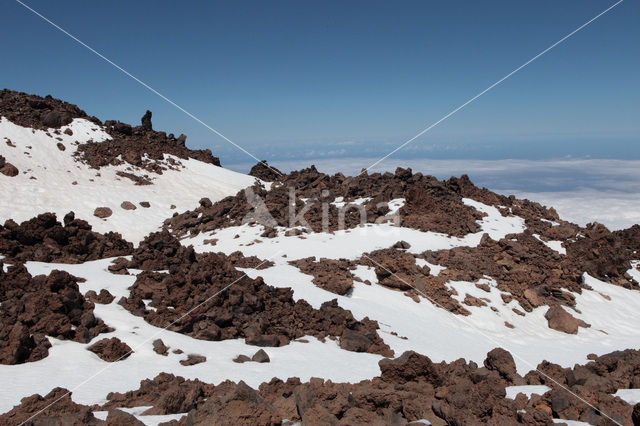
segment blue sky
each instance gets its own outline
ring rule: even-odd
[[[271,160],[353,156],[374,158],[388,152],[615,2],[593,1],[384,2],[367,0],[312,2],[290,1],[143,2],[29,1],[25,2],[259,157]],[[397,154],[395,158],[513,158],[598,157],[640,159],[640,78],[640,3],[628,0]],[[146,109],[153,110],[154,128],[188,135],[188,146],[211,149],[226,163],[253,161],[242,153],[15,2],[6,0],[2,5],[0,86],[65,99],[99,117],[137,123]]]

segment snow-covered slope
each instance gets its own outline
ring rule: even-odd
[[[21,222],[45,212],[56,212],[59,221],[70,210],[100,233],[115,231],[139,247],[124,244],[121,251],[106,255],[99,245],[113,244],[106,238],[96,241],[88,258],[63,255],[89,249],[76,232],[83,222],[54,227],[41,223],[0,227],[0,332],[0,378],[0,415],[20,403],[28,418],[34,412],[20,399],[35,393],[45,395],[57,385],[72,391],[75,403],[101,406],[95,417],[106,419],[110,393],[135,390],[141,381],[166,373],[217,385],[229,379],[256,388],[274,378],[285,380],[294,376],[318,386],[318,378],[351,384],[380,377],[398,386],[385,396],[365,387],[363,400],[380,398],[380,406],[363,410],[382,413],[407,389],[433,379],[430,364],[407,365],[417,376],[401,391],[405,378],[384,377],[383,363],[395,363],[412,351],[453,368],[455,379],[471,387],[487,379],[491,391],[474,389],[475,395],[493,394],[522,403],[523,397],[559,390],[534,372],[541,361],[552,362],[562,384],[576,378],[561,370],[616,350],[640,348],[640,331],[635,323],[639,304],[640,227],[615,234],[598,225],[582,228],[564,221],[553,211],[527,201],[500,196],[476,187],[465,177],[441,181],[400,168],[395,174],[351,177],[321,175],[312,168],[281,177],[279,181],[221,200],[255,183],[256,179],[196,159],[167,155],[153,161],[163,169],[161,174],[112,159],[97,170],[78,158],[78,146],[90,142],[100,143],[99,160],[122,135],[82,117],[61,128],[42,130],[24,127],[0,118],[0,155],[20,172],[15,176],[0,174],[0,190],[5,196],[0,208],[0,222],[10,219]],[[442,423],[447,392],[442,378],[415,392],[430,397],[424,407],[404,407],[403,420]],[[181,418],[191,407],[144,416],[148,404],[125,408],[148,424]],[[282,417],[303,421],[298,398],[289,388],[287,399],[276,404]],[[340,220],[348,209],[371,215],[370,220],[348,221],[347,227],[320,227],[319,216]],[[119,347],[94,352],[91,346],[110,338],[132,351],[109,361]],[[486,359],[494,347],[508,350],[499,363],[510,363],[499,375]],[[150,138],[138,128],[127,136],[141,142],[137,155],[149,154]],[[305,229],[285,217],[308,208],[312,226]],[[250,357],[262,347],[270,360],[262,363],[238,359],[239,355]],[[637,391],[616,387],[621,398],[636,402]],[[640,380],[616,381],[617,386],[638,387]],[[100,206],[111,210],[103,219],[93,214]],[[258,193],[266,201],[253,205],[249,193]],[[566,418],[585,419],[589,414],[562,413]],[[330,192],[329,203],[310,209]],[[114,151],[126,158],[126,143]],[[63,279],[54,270],[66,271],[74,276]],[[512,420],[527,411],[511,409]],[[475,414],[456,424],[475,423]],[[189,355],[200,356],[199,362],[187,363]],[[551,408],[545,406],[546,420],[551,421]],[[102,320],[105,328],[91,335]],[[417,396],[404,393],[405,402]],[[127,258],[101,258],[121,254]]]
[[[161,175],[151,173],[153,185],[137,185],[131,180],[117,175],[117,172],[131,172],[131,165],[105,166],[96,171],[74,157],[77,145],[89,141],[100,142],[111,138],[101,127],[85,119],[74,119],[70,125],[61,127],[59,132],[40,130],[22,127],[2,118],[0,122],[0,154],[20,171],[14,178],[0,174],[0,192],[6,197],[0,205],[0,222],[10,218],[20,222],[44,212],[55,212],[60,220],[68,211],[74,211],[77,217],[87,220],[97,232],[117,231],[126,239],[137,244],[148,233],[159,228],[164,220],[175,212],[194,208],[202,197],[208,197],[212,202],[233,194],[255,182],[255,178],[193,159],[174,159],[182,164],[179,170],[166,170]],[[94,210],[99,207],[109,207],[114,214],[104,220],[94,216]],[[133,210],[124,210],[120,205],[126,201],[133,203],[137,208]],[[144,208],[138,203],[147,201],[151,207]],[[69,128],[71,135],[64,133]],[[139,174],[149,173],[143,170]]]

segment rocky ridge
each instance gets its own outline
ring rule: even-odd
[[[304,382],[294,377],[285,381],[275,378],[254,389],[243,382],[224,381],[216,386],[164,373],[141,382],[139,389],[123,393],[110,393],[105,405],[89,407],[73,403],[68,396],[49,408],[41,418],[74,419],[80,424],[103,424],[93,416],[92,411],[110,411],[120,407],[152,406],[143,414],[160,415],[186,413],[182,419],[168,424],[274,425],[287,424],[284,420],[306,424],[390,424],[405,425],[428,421],[431,425],[496,424],[551,425],[554,419],[578,421],[601,425],[619,424],[632,426],[640,423],[640,403],[634,407],[611,394],[618,390],[639,387],[640,351],[633,350],[619,351],[598,357],[585,364],[567,368],[544,362],[523,377],[517,374],[511,353],[497,347],[488,353],[483,365],[459,360],[448,363],[434,363],[427,357],[410,351],[395,359],[380,360],[380,376],[354,384],[334,382],[317,378]],[[0,424],[23,421],[55,398],[63,396],[66,390],[57,388],[45,397],[34,395],[23,399],[21,404],[0,417]],[[521,392],[513,399],[506,398],[506,386],[546,385],[550,390],[528,396]],[[585,404],[572,394],[587,400],[591,406]]]

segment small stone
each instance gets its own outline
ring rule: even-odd
[[[160,355],[167,356],[168,354],[169,347],[167,347],[161,339],[157,339],[153,341],[153,351]]]
[[[267,353],[262,349],[261,349],[255,353],[251,359],[252,361],[260,363],[265,363],[270,362],[270,359]]]
[[[94,210],[94,216],[98,217],[99,218],[107,218],[111,216],[113,212],[110,208],[106,207],[99,207]]]
[[[233,362],[240,363],[251,361],[252,359],[247,356],[247,355],[240,354],[242,355],[238,355],[235,359],[234,357]]]
[[[206,361],[206,357],[201,355],[191,354],[189,354],[186,360],[182,360],[181,359],[180,364],[184,366],[189,366],[205,362]]]
[[[136,206],[132,203],[128,201],[124,201],[121,205],[121,208],[125,210],[136,210]]]

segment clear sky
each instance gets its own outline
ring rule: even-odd
[[[158,1],[60,2],[25,0],[26,3],[262,159],[382,156],[614,3],[600,0],[449,2],[421,1],[212,1],[192,2]],[[398,153],[395,157],[470,158],[520,158],[587,157],[640,158],[640,2],[626,1]],[[114,119],[137,124],[145,109],[152,109],[155,129],[187,134],[189,147],[210,148],[227,163],[254,161],[15,2],[6,0],[1,3],[0,86],[42,95],[50,94],[76,104],[102,119]]]

